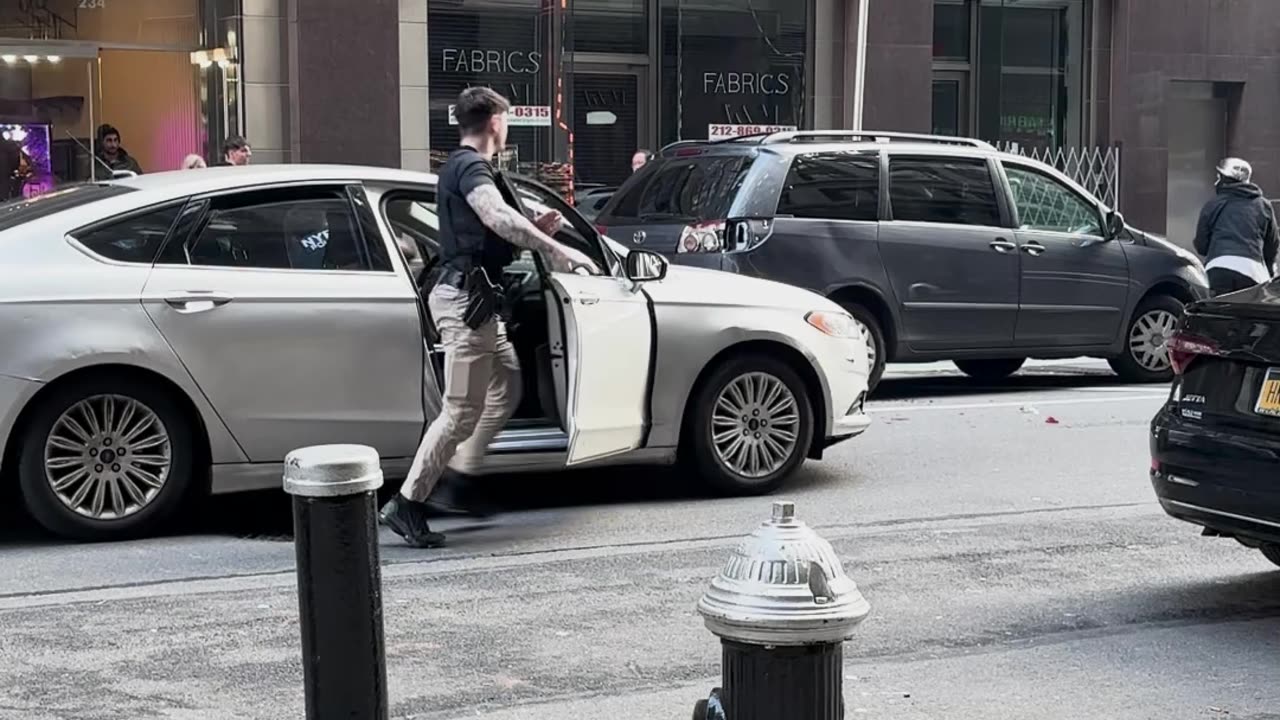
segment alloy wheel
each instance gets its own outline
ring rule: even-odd
[[[1153,309],[1139,317],[1132,325],[1129,337],[1129,350],[1135,362],[1145,370],[1153,372],[1164,372],[1171,366],[1167,349],[1167,340],[1174,332],[1178,319],[1173,313],[1162,309]]]
[[[800,413],[796,398],[787,385],[774,375],[762,372],[752,372],[738,377],[726,385],[717,398],[713,410],[712,424],[713,444],[721,462],[740,476],[755,479],[767,477],[785,465],[795,452],[800,431]]]
[[[98,395],[84,399],[63,412],[48,434],[44,452],[45,477],[56,497],[68,508],[79,515],[96,520],[116,520],[130,516],[147,507],[163,489],[169,478],[172,465],[172,449],[168,430],[154,411],[135,399],[118,395]]]

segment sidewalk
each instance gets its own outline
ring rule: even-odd
[[[974,651],[958,648],[945,656],[885,661],[853,661],[846,663],[846,716],[906,720],[969,720],[1013,719],[1060,720],[1101,717],[1110,720],[1182,720],[1192,718],[1275,720],[1280,715],[1266,714],[1280,708],[1280,688],[1274,681],[1276,653],[1280,651],[1280,618],[1198,625],[1170,624],[1099,634],[1076,632],[1034,646],[1020,643]],[[416,715],[417,720],[451,719],[514,720],[684,720],[691,717],[694,703],[708,694],[719,678],[709,678],[700,683],[608,697],[581,697],[486,712],[481,709],[465,715]],[[709,634],[700,638],[672,638],[672,642],[715,642]],[[1202,700],[1205,686],[1218,688],[1216,697],[1208,703]],[[1183,682],[1192,676],[1203,681]]]

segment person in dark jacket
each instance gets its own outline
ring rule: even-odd
[[[226,138],[222,146],[222,160],[216,163],[215,166],[244,166],[251,163],[252,151],[250,144],[243,136],[233,135]]]
[[[137,161],[122,146],[120,132],[113,125],[103,124],[98,128],[98,148],[97,155],[100,165],[99,169],[108,168],[113,171],[127,171],[142,175],[142,169]]]
[[[1212,291],[1215,296],[1249,288],[1273,279],[1280,241],[1274,209],[1259,187],[1251,182],[1252,168],[1246,161],[1236,158],[1226,158],[1217,166],[1217,196],[1205,205],[1201,212],[1194,241],[1194,249],[1204,258]]]

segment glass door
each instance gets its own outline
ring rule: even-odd
[[[966,136],[970,135],[968,102],[969,98],[967,72],[934,72],[932,87],[932,132],[937,135],[956,136]]]
[[[647,80],[645,68],[597,68],[578,64],[573,75],[573,119],[575,186],[578,190],[589,189],[594,186],[617,187],[631,175],[631,157],[641,147],[645,128],[640,99]]]

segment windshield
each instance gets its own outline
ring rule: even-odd
[[[0,231],[6,230],[15,226],[94,202],[135,191],[135,189],[113,184],[99,183],[74,185],[31,198],[20,198],[0,203]]]
[[[684,223],[726,219],[741,186],[752,164],[753,158],[745,155],[719,156],[661,159],[650,163],[620,190],[615,199],[599,218],[600,223],[607,225],[635,222],[677,222]]]

